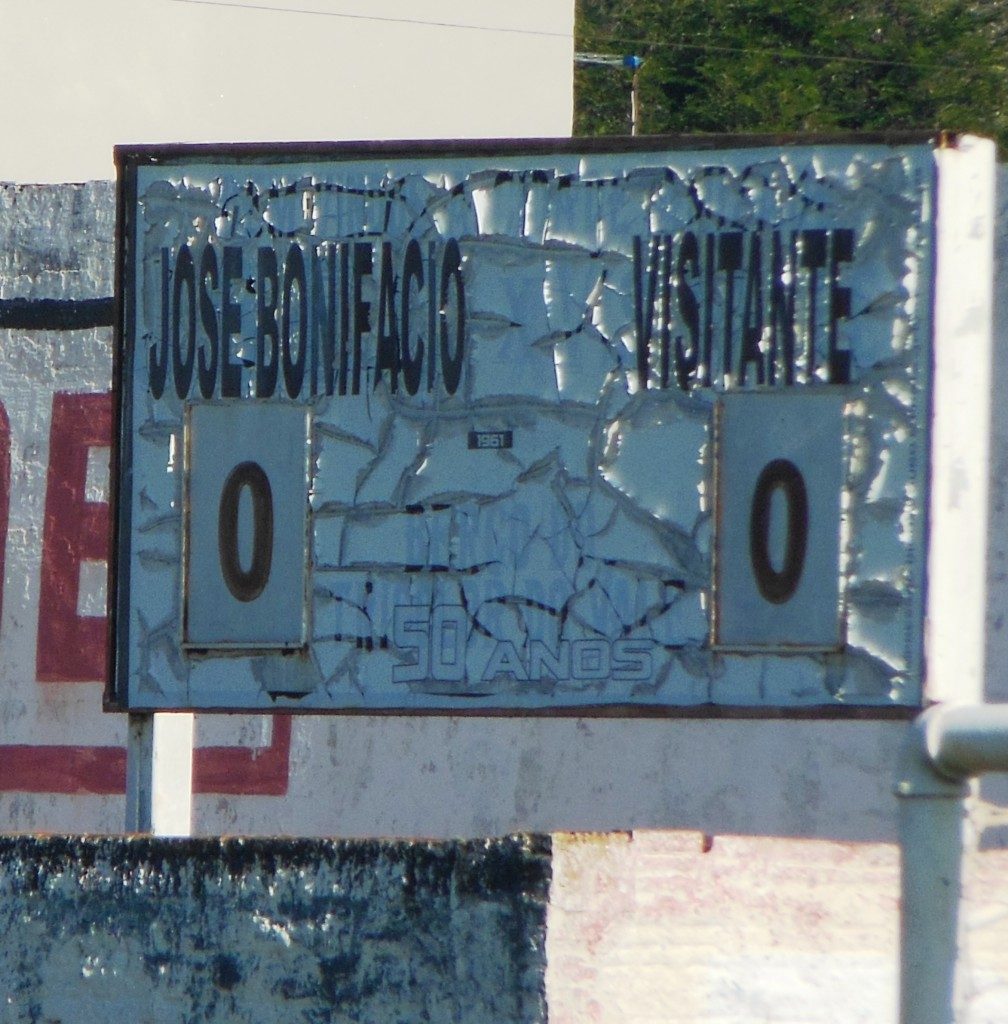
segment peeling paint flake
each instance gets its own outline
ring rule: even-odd
[[[339,152],[319,156],[278,149],[273,160],[233,153],[137,153],[125,159],[129,231],[123,387],[118,697],[138,707],[548,711],[574,707],[723,705],[768,707],[912,705],[920,702],[934,186],[934,150],[924,143],[639,152],[501,151],[496,156]],[[309,427],[303,474],[269,469],[281,432],[272,407],[304,407]],[[306,521],[307,539],[281,546],[277,532]],[[201,440],[191,423],[220,424],[213,445]],[[282,638],[266,622],[289,621]]]

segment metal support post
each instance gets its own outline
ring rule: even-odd
[[[639,77],[640,69],[638,65],[633,71],[631,83],[631,136],[637,136],[639,132],[639,114],[640,110],[639,95]]]
[[[900,1024],[953,1024],[955,1017],[954,992],[958,948],[962,850],[965,802],[971,791],[969,780],[987,771],[1008,771],[1008,705],[933,706],[918,717],[911,728],[901,758],[896,794],[900,799],[901,886],[902,905],[901,926]]]
[[[126,762],[126,797],[125,830],[131,833],[152,833],[152,787],[154,714],[138,714],[128,715],[127,757]]]
[[[144,833],[160,836],[191,836],[192,792],[192,766],[194,715],[187,713],[136,713],[129,715],[128,724],[125,828],[127,832]]]

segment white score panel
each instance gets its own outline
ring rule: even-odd
[[[827,650],[841,647],[841,496],[843,481],[844,395],[838,388],[816,392],[771,394],[753,392],[724,395],[718,405],[718,501],[715,639],[718,646],[730,648],[796,647]]]
[[[190,648],[294,649],[307,644],[308,483],[310,464],[310,412],[305,407],[252,401],[225,401],[188,406],[185,424],[186,482],[184,605],[184,644]]]

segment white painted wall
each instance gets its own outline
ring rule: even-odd
[[[119,143],[565,136],[570,134],[572,114],[573,0],[423,0],[386,0],[380,5],[354,0],[98,0],[84,5],[68,0],[37,0],[3,7],[4,60],[0,65],[0,90],[7,99],[0,180],[27,182],[79,181],[113,177],[112,146]]]

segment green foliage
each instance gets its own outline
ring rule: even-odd
[[[994,136],[1003,150],[1008,148],[1008,57],[1002,56],[1008,35],[1008,5],[990,0],[725,0],[577,0],[576,50],[639,55],[646,60],[639,74],[641,133],[851,131],[942,128]],[[629,133],[630,71],[596,66],[575,68],[575,134]]]

